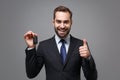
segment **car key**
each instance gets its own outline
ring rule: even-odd
[[[39,37],[35,36],[33,38],[33,43],[36,44],[38,43],[38,38]]]

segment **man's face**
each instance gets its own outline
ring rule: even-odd
[[[71,28],[72,22],[71,17],[70,19],[70,14],[67,12],[56,12],[55,17],[54,21],[53,19],[53,23],[55,30],[56,34],[61,38],[65,38],[69,33]]]

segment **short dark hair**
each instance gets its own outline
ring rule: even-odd
[[[70,16],[70,19],[72,19],[72,13],[69,8],[68,8],[64,6],[58,6],[58,7],[54,9],[53,19],[55,19],[55,16],[56,12],[69,12]]]

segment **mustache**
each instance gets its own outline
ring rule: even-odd
[[[57,28],[57,30],[64,31],[69,30],[66,28]]]

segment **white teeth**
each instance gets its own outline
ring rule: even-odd
[[[66,32],[64,31],[59,31],[62,32]]]
[[[65,32],[65,30],[60,30],[61,32]]]
[[[64,33],[62,32],[66,32],[64,31],[59,30],[59,32]]]

